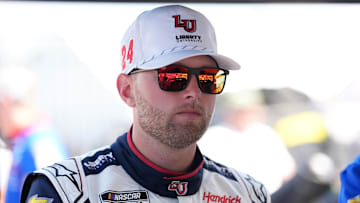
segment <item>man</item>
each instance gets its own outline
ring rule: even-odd
[[[2,186],[1,197],[7,203],[19,202],[22,187],[26,177],[30,172],[62,160],[68,156],[65,148],[62,144],[55,130],[49,124],[49,122],[38,107],[34,94],[34,86],[36,79],[33,73],[23,67],[4,66],[0,71],[0,135],[7,148],[11,151],[11,156],[4,154],[1,155],[1,167],[0,182],[4,183],[6,180],[6,186]]]
[[[360,202],[360,154],[356,159],[345,168],[340,175],[341,183],[341,188],[338,201],[340,203],[356,203]]]
[[[207,18],[197,11],[181,6],[164,6],[142,13],[126,32],[122,42],[122,71],[117,81],[117,87],[121,98],[133,111],[133,124],[127,133],[121,136],[111,145],[84,155],[67,160],[34,173],[28,177],[22,195],[22,203],[34,200],[47,200],[55,202],[238,202],[270,202],[269,196],[263,185],[249,176],[214,162],[202,155],[196,144],[209,125],[214,109],[216,94],[222,93],[229,70],[240,69],[239,65],[234,61],[217,53],[215,34],[214,30]]]

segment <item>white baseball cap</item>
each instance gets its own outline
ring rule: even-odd
[[[157,69],[188,57],[200,55],[209,55],[213,57],[221,68],[228,70],[235,70],[240,69],[240,65],[235,61],[227,57],[217,53],[217,45],[215,32],[213,27],[209,20],[202,14],[196,11],[186,7],[178,5],[172,5],[155,8],[149,11],[146,11],[139,15],[133,24],[129,27],[124,36],[121,43],[122,65],[122,73],[129,74],[134,68],[148,70]]]

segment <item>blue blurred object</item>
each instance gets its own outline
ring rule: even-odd
[[[345,168],[340,175],[341,183],[341,189],[338,202],[341,203],[355,203],[360,202],[360,154],[356,159]]]

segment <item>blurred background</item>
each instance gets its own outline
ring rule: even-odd
[[[298,202],[334,202],[339,188],[338,174],[340,170],[360,152],[360,126],[358,122],[360,110],[360,80],[359,76],[360,28],[357,23],[360,18],[360,4],[332,3],[279,3],[186,3],[180,3],[203,13],[213,23],[217,36],[219,53],[229,56],[241,64],[242,70],[230,73],[223,95],[218,97],[218,105],[211,127],[199,144],[203,152],[211,158],[250,174],[265,184],[273,194],[274,202],[297,202],[283,194],[299,195]],[[32,98],[37,110],[51,125],[67,152],[61,154],[66,157],[77,155],[113,142],[116,137],[127,131],[131,123],[130,109],[121,101],[116,88],[116,79],[120,71],[120,43],[123,33],[141,12],[167,3],[153,3],[25,1],[0,1],[0,70],[25,69],[31,76],[22,72],[5,78],[15,83],[15,89],[24,92],[32,85]],[[1,163],[0,179],[1,187],[6,189],[6,171],[13,170],[10,163],[14,156],[10,152],[13,146],[3,133],[0,143]],[[300,192],[296,187],[316,188]],[[0,115],[0,128],[6,125]],[[2,105],[0,113],[7,111]],[[31,83],[25,81],[31,77]],[[5,194],[3,189],[0,198]],[[17,96],[15,103],[20,101]]]

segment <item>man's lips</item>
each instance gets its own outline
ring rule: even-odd
[[[184,114],[195,115],[199,115],[200,117],[201,114],[197,112],[183,111],[185,112],[180,112],[176,113],[181,115]]]
[[[189,110],[191,109],[187,109],[179,111],[175,114],[179,115],[190,116],[200,116],[202,115],[201,111],[200,111],[193,109]]]

